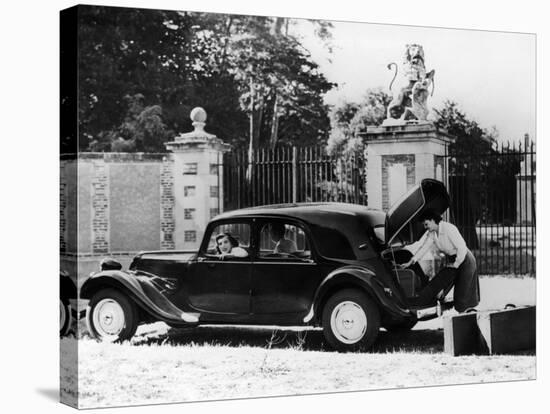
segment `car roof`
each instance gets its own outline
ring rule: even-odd
[[[357,204],[333,202],[316,202],[314,203],[305,203],[277,204],[245,208],[224,213],[215,217],[214,221],[226,219],[252,217],[274,217],[272,216],[295,218],[301,219],[305,221],[315,223],[329,219],[337,221],[340,217],[342,218],[352,216],[361,217],[363,221],[372,226],[381,225],[385,224],[385,213],[380,210]]]

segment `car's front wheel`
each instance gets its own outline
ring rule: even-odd
[[[134,334],[137,328],[138,318],[138,314],[135,306],[126,295],[115,289],[108,288],[98,291],[91,299],[88,305],[86,315],[86,320],[89,332],[92,337],[105,341],[112,342],[120,342],[131,338]]]
[[[357,289],[347,289],[337,292],[329,298],[323,309],[322,322],[324,336],[330,346],[339,351],[345,352],[371,348],[378,335],[380,324],[380,316],[378,308],[374,301],[364,293]]]
[[[60,336],[63,336],[67,334],[71,326],[72,317],[71,316],[71,309],[69,301],[66,299],[60,299]]]

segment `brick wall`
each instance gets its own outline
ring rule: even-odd
[[[92,176],[91,180],[92,192],[92,253],[109,253],[109,188],[108,165],[102,160],[94,160],[92,163]]]
[[[161,208],[160,225],[161,249],[175,249],[174,236],[175,226],[174,207],[175,203],[174,186],[174,162],[172,157],[165,157],[162,163],[160,181],[160,202]]]
[[[67,250],[67,237],[66,233],[67,227],[66,217],[67,203],[67,194],[66,190],[67,186],[66,175],[66,163],[62,161],[60,164],[60,186],[59,190],[60,200],[59,208],[60,220],[60,228],[59,232],[60,242],[60,252],[64,254]]]
[[[175,202],[174,195],[173,154],[116,154],[80,153],[77,158],[69,155],[62,156],[60,167],[60,240],[61,268],[70,272],[74,277],[77,272],[79,284],[91,271],[97,270],[99,261],[106,256],[112,256],[121,261],[127,266],[130,260],[138,251],[147,250],[174,249],[173,234],[175,230],[174,210]]]

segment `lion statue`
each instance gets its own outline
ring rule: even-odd
[[[433,77],[435,73],[433,70],[428,73],[424,79],[416,82],[413,86],[411,92],[411,105],[406,107],[405,108],[403,113],[400,118],[400,120],[407,120],[411,119],[420,120],[426,120],[429,112],[427,100],[430,93],[429,90],[433,83]]]
[[[428,94],[424,97],[426,83],[424,81],[428,79],[427,83],[431,85],[433,94],[434,77],[435,71],[426,72],[424,60],[424,51],[422,46],[417,44],[407,44],[406,49],[401,76],[395,89],[393,89],[393,97],[387,108],[387,119],[397,119],[402,120],[406,117],[416,117],[412,119],[425,120],[427,115],[427,100]],[[395,73],[390,85],[390,91],[398,75],[398,68],[395,62],[388,64],[388,69],[394,67]],[[418,99],[416,103],[412,100],[413,88],[419,82],[421,82],[416,89]],[[418,104],[422,100],[422,105]]]

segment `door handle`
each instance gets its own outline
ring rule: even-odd
[[[207,264],[208,268],[212,268],[211,269],[215,268],[216,264],[214,263],[209,263]]]

